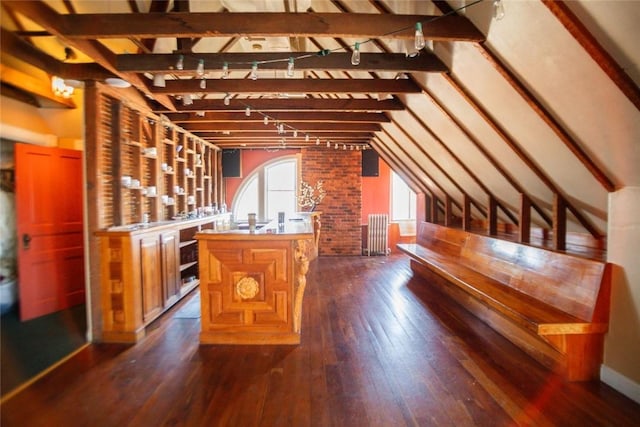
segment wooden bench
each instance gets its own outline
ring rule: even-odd
[[[597,379],[602,361],[604,335],[608,329],[610,286],[610,266],[605,263],[475,234],[430,223],[424,221],[420,226],[415,244],[397,244],[398,248],[411,257],[411,269],[441,290],[544,365],[561,373],[570,381]]]

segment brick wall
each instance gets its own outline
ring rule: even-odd
[[[315,208],[323,213],[321,217],[322,226],[319,247],[319,255],[361,255],[362,251],[361,219],[362,201],[361,152],[341,149],[333,150],[313,147],[302,149],[301,174],[303,180],[313,186],[318,180],[322,180],[327,194],[321,204]]]

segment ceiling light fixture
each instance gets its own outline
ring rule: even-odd
[[[257,61],[254,61],[252,64],[251,72],[250,74],[250,78],[253,80],[257,80],[258,76],[257,71],[258,73],[258,65]]]
[[[422,29],[422,23],[418,21],[415,25],[415,34],[414,45],[417,50],[420,50],[424,48],[426,43],[424,37]]]
[[[494,0],[493,3],[493,16],[496,20],[500,20],[504,18],[505,15],[505,11],[504,6],[502,0]]]
[[[351,59],[351,64],[355,66],[359,65],[360,63],[360,43],[356,41],[354,48]]]
[[[200,59],[197,66],[196,71],[197,76],[199,77],[203,77],[205,73],[204,64],[204,60],[202,59]]]
[[[184,68],[184,57],[183,55],[179,55],[175,66],[177,70],[183,70]]]
[[[163,74],[155,74],[153,80],[153,86],[156,87],[166,87],[165,75]]]
[[[200,83],[200,88],[202,89],[206,89],[206,79],[203,77],[202,76]]]
[[[226,94],[224,98],[224,102],[223,100],[225,106],[229,106],[230,104],[230,100],[231,96],[230,94]]]
[[[222,79],[227,79],[229,76],[229,67],[228,62],[225,61],[223,64],[222,69]]]
[[[67,85],[63,79],[57,76],[52,76],[51,80],[52,90],[55,95],[61,97],[68,99],[72,96],[74,92],[74,87]]]
[[[185,106],[192,105],[193,103],[192,95],[190,94],[185,94],[183,97],[183,105]]]
[[[292,57],[290,57],[287,65],[287,69],[286,76],[290,78],[294,76],[294,66],[295,68],[294,62],[294,58]]]
[[[251,114],[251,110],[250,106],[247,106],[245,110],[245,116],[249,117]]]
[[[269,117],[266,115],[265,115],[263,120],[264,124],[264,125],[268,125],[269,121]]]

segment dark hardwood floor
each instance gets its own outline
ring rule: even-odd
[[[550,426],[638,426],[640,406],[602,383],[565,383],[480,322],[430,290],[424,282],[412,279],[405,255],[387,257],[321,257],[311,265],[303,309],[302,343],[298,346],[202,346],[198,345],[199,319],[174,317],[173,309],[152,325],[146,338],[136,346],[97,344],[90,347],[1,405],[1,426],[330,426],[500,426],[523,425]]]

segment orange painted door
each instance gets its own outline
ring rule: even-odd
[[[83,231],[82,155],[80,151],[23,144],[15,144],[16,205],[18,244],[19,299],[21,320],[27,320],[70,307],[85,302]]]

